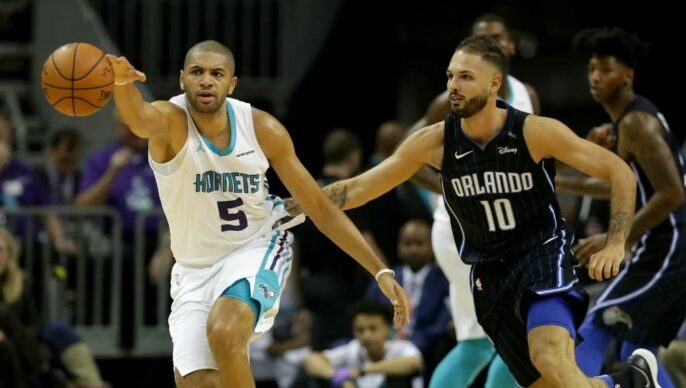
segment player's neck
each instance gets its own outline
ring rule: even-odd
[[[616,93],[616,95],[612,96],[602,103],[603,107],[608,114],[611,118],[613,122],[617,120],[621,115],[629,104],[635,99],[635,94],[632,88],[625,88]]]
[[[503,127],[507,114],[507,110],[497,108],[496,104],[489,102],[482,110],[471,117],[461,119],[461,126],[463,133],[479,145],[484,146],[490,142],[499,132]]]
[[[198,111],[191,107],[190,108],[191,116],[199,132],[206,138],[211,140],[226,134],[230,124],[228,119],[228,115],[224,109],[220,109],[214,112],[208,113],[203,113]]]

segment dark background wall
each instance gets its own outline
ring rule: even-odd
[[[573,36],[584,27],[618,26],[637,33],[642,39],[652,42],[652,51],[638,67],[635,87],[637,92],[651,98],[661,109],[680,140],[686,134],[677,96],[683,84],[680,55],[682,14],[676,11],[676,6],[655,2],[632,5],[628,3],[541,1],[532,2],[496,1],[358,1],[346,1],[323,51],[291,101],[284,121],[292,133],[300,156],[311,171],[316,174],[321,166],[320,143],[327,131],[338,126],[346,127],[361,135],[367,153],[372,153],[374,133],[378,125],[386,120],[399,119],[409,124],[420,117],[429,101],[445,88],[445,69],[456,44],[469,34],[472,21],[483,13],[497,13],[509,23],[512,34],[519,43],[533,42],[534,53],[527,58],[518,53],[512,60],[511,73],[523,81],[532,84],[540,94],[543,114],[561,120],[583,136],[590,127],[609,120],[601,107],[592,100],[588,91],[585,59],[574,55],[570,46]]]

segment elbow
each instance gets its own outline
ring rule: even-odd
[[[679,186],[667,192],[666,198],[670,209],[675,210],[681,207],[686,201],[686,194],[683,187]]]

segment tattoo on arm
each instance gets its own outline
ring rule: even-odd
[[[607,238],[609,240],[618,235],[621,235],[625,239],[627,238],[631,230],[632,224],[632,217],[628,213],[624,212],[619,212],[611,214],[610,219],[608,230]]]
[[[348,200],[347,194],[348,190],[348,186],[339,182],[325,187],[323,190],[324,192],[331,201],[340,208],[343,209]]]

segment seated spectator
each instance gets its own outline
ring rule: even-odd
[[[22,386],[27,382],[38,380],[44,386],[61,386],[49,370],[50,359],[46,357],[41,345],[47,348],[52,359],[65,370],[73,387],[78,388],[92,388],[104,386],[98,369],[88,347],[78,337],[73,328],[65,322],[55,322],[39,325],[36,315],[36,307],[31,296],[30,286],[22,274],[18,262],[18,248],[14,237],[4,228],[0,227],[0,358],[13,359],[14,367],[5,372],[5,364],[0,369],[0,381],[11,380],[15,385],[1,385],[4,386]]]
[[[37,178],[32,168],[25,162],[13,155],[12,148],[13,129],[10,123],[4,116],[0,115],[0,209],[0,225],[6,226],[22,238],[34,242],[36,235],[29,235],[29,222],[33,222],[26,217],[10,216],[3,214],[2,210],[8,209],[13,210],[23,207],[34,206],[45,206],[53,204],[45,188]],[[49,236],[58,252],[76,253],[76,247],[73,241],[65,237],[62,225],[58,217],[51,212],[43,219]]]
[[[108,205],[115,208],[120,214],[122,218],[125,239],[132,239],[138,214],[160,206],[159,196],[152,169],[148,164],[147,151],[147,140],[136,137],[124,123],[117,122],[117,141],[89,155],[80,184],[80,190],[75,199],[76,206],[85,206]],[[146,219],[144,232],[154,238],[158,235],[159,220],[155,217],[150,217]],[[154,251],[156,243],[151,247]]]
[[[72,205],[79,188],[80,177],[79,164],[81,157],[82,138],[76,129],[68,128],[64,128],[55,132],[50,138],[48,145],[46,163],[36,168],[36,173],[37,177],[44,187],[48,189],[48,195],[52,196],[52,203],[59,205]]]
[[[312,221],[308,221],[293,229],[296,242],[296,263],[292,271],[293,283],[305,307],[312,312],[312,348],[317,351],[329,348],[335,341],[351,338],[350,325],[340,319],[340,312],[345,311],[363,296],[370,278],[368,273],[315,227]],[[362,157],[362,149],[358,138],[351,131],[344,129],[335,129],[328,133],[322,146],[324,161],[321,175],[317,178],[319,185],[324,186],[336,181],[352,177],[358,172]],[[353,209],[345,212],[372,248],[377,246],[365,222],[364,215],[361,209]],[[378,255],[380,250],[374,249]]]
[[[392,310],[385,305],[378,302],[364,300],[352,307],[354,340],[332,349],[313,353],[304,359],[303,367],[308,376],[324,386],[368,388],[422,387],[423,383],[420,375],[423,363],[420,351],[410,341],[390,339],[393,315]]]
[[[406,291],[412,308],[411,321],[399,331],[397,338],[408,339],[421,350],[426,365],[438,361],[435,351],[440,340],[446,336],[446,330],[450,321],[450,314],[446,302],[449,296],[449,283],[441,270],[435,263],[431,243],[431,227],[427,221],[420,219],[412,219],[402,226],[399,233],[397,251],[400,264],[394,268],[398,282]],[[372,282],[368,288],[366,298],[391,305],[376,283]]]

